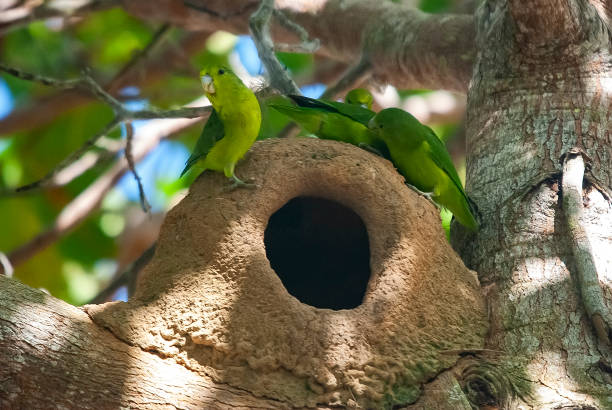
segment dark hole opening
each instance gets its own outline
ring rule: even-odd
[[[297,197],[287,203],[270,217],[264,236],[267,258],[289,293],[302,302],[318,308],[325,308],[337,310],[355,308],[362,302],[370,275],[370,257],[369,242],[366,228],[360,217],[352,210],[334,201],[315,197]]]

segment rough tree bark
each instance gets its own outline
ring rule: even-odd
[[[612,408],[612,359],[609,341],[598,341],[593,324],[585,316],[584,300],[580,295],[578,258],[574,258],[573,239],[567,226],[561,199],[562,160],[574,147],[582,151],[592,160],[584,181],[582,221],[599,270],[598,287],[603,285],[609,321],[612,278],[612,210],[609,194],[612,183],[612,83],[611,30],[605,17],[588,1],[487,1],[477,13],[477,45],[479,50],[468,98],[468,190],[479,206],[484,227],[473,241],[456,243],[469,266],[478,271],[490,308],[491,330],[487,347],[505,352],[507,361],[521,364],[532,385],[537,408],[576,408],[589,405],[598,408]]]
[[[403,87],[444,88],[468,92],[468,159],[467,190],[479,207],[483,228],[473,237],[454,235],[454,245],[468,266],[478,272],[489,308],[490,328],[486,346],[474,363],[463,363],[454,374],[445,373],[433,381],[450,389],[456,378],[475,404],[545,409],[564,408],[612,408],[612,355],[609,340],[609,313],[612,309],[612,209],[610,197],[612,190],[612,37],[610,24],[612,4],[609,0],[486,0],[473,16],[428,16],[401,6],[362,0],[278,1],[276,6],[301,24],[324,45],[324,52],[346,61],[356,60],[363,53],[373,56],[375,78]],[[245,33],[247,18],[258,2],[192,1],[188,7],[181,1],[167,0],[154,3],[142,1],[125,2],[125,7],[138,16],[194,29],[215,27]],[[584,179],[582,219],[583,238],[572,237],[573,228],[568,229],[561,189],[563,159],[571,152],[579,152],[589,165]],[[585,310],[585,295],[579,287],[581,258],[576,257],[576,242],[587,242],[593,255],[607,313],[603,312],[604,331],[597,338],[595,326]],[[468,404],[452,402],[448,396],[435,396],[440,389],[429,386],[417,408],[459,408]],[[509,381],[497,369],[511,369],[516,376]],[[18,369],[19,359],[8,363]],[[3,314],[11,308],[3,304]]]

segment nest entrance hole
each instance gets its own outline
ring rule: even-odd
[[[303,303],[316,307],[337,310],[355,308],[362,303],[370,276],[370,252],[367,230],[361,218],[351,209],[337,202],[321,198],[304,196],[292,199],[270,217],[264,236],[266,254],[271,266],[280,278],[287,291]]]

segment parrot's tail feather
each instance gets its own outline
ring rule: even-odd
[[[298,106],[305,108],[312,108],[336,113],[340,113],[336,108],[322,101],[302,96],[296,95],[288,95],[288,97],[292,99]]]
[[[185,166],[180,175],[179,178],[186,174],[189,169],[197,162],[199,158],[197,157],[190,157],[186,162]]]

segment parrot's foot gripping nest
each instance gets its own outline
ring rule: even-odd
[[[250,182],[245,182],[240,179],[234,175],[230,178],[231,184],[224,188],[224,191],[228,192],[240,188],[256,189],[257,185],[253,183],[253,180],[246,180]]]
[[[434,193],[432,192],[424,192],[420,190],[411,184],[405,183],[408,187],[427,199],[431,202],[440,210],[442,209],[441,206],[436,203],[433,199]]]

